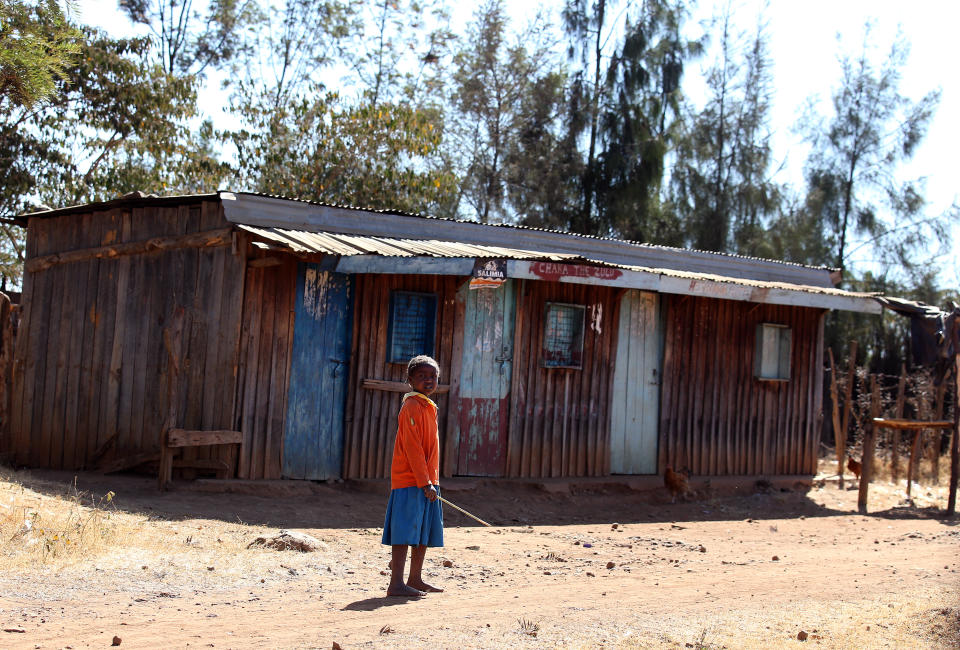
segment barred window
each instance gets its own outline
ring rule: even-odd
[[[549,368],[582,368],[583,339],[585,310],[584,306],[559,303],[547,303],[546,308],[542,348],[542,365]]]
[[[757,325],[755,353],[755,377],[764,380],[789,380],[791,369],[791,329],[784,325],[765,323]]]
[[[387,347],[388,353],[388,362],[406,364],[412,357],[422,354],[434,356],[437,309],[437,296],[433,294],[401,291],[392,291],[390,297],[390,312]]]

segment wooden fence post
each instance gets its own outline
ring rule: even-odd
[[[856,356],[858,348],[858,341],[852,340],[850,344],[847,379],[845,387],[844,400],[844,409],[841,424],[842,438],[843,444],[838,443],[838,462],[840,466],[838,488],[844,489],[844,458],[846,451],[847,433],[849,429],[849,422],[852,405],[852,394],[856,370]]]
[[[891,453],[891,473],[892,481],[896,484],[899,479],[899,463],[900,459],[899,450],[901,439],[900,431],[897,427],[892,430]],[[905,394],[907,373],[906,364],[902,363],[901,372],[898,385],[898,391],[894,419],[903,419],[905,404]]]
[[[958,486],[958,478],[960,478],[960,350],[956,350],[954,359],[955,369],[954,377],[955,381],[954,426],[951,445],[951,474],[947,513],[950,517],[954,516],[956,508],[956,498]]]
[[[835,449],[838,464],[837,469],[837,473],[839,477],[839,487],[843,488],[843,454],[842,450],[845,443],[845,432],[841,431],[840,421],[839,400],[839,393],[836,378],[836,371],[833,352],[831,348],[828,348],[828,354],[830,366],[830,390],[832,409],[832,423],[834,431],[835,441]]]
[[[931,468],[932,480],[934,485],[939,485],[940,454],[941,454],[943,438],[943,431],[938,431],[934,439],[934,443],[931,447]],[[943,420],[945,395],[948,384],[948,374],[945,374],[936,390],[935,403],[933,419],[937,421]]]
[[[869,484],[872,479],[877,427],[873,420],[881,414],[880,393],[876,375],[871,375],[871,391],[870,414],[864,429],[863,450],[861,461],[861,473],[858,497],[858,513],[867,514],[867,507]]]

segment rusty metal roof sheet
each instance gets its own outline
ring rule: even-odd
[[[436,240],[425,240],[364,236],[325,232],[311,232],[270,227],[266,228],[237,224],[240,229],[298,253],[317,253],[343,256],[372,255],[391,257],[485,258],[494,258],[563,261],[584,260],[580,255],[528,250]]]
[[[749,279],[665,268],[618,264],[579,255],[436,240],[427,240],[351,235],[328,232],[311,232],[272,227],[260,227],[237,224],[239,228],[261,239],[296,253],[329,254],[351,259],[388,258],[441,258],[454,259],[489,258],[536,262],[555,262],[557,267],[582,264],[615,269],[634,274],[633,279],[622,286],[634,286],[667,293],[721,297],[729,299],[794,304],[793,295],[822,296],[818,299],[805,299],[800,304],[830,308],[843,304],[858,311],[879,312],[879,306],[873,300],[876,294],[851,292],[835,288],[774,281]],[[510,277],[533,277],[529,271],[515,268]],[[395,264],[405,264],[400,259]],[[558,277],[559,281],[570,280]],[[394,265],[387,268],[400,268]]]

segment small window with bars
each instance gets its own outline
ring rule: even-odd
[[[387,347],[388,353],[388,362],[406,364],[412,357],[423,354],[433,356],[436,328],[437,306],[437,298],[435,294],[401,291],[392,291],[390,297],[390,311]]]
[[[546,308],[541,358],[543,366],[549,368],[573,368],[578,369],[582,367],[583,340],[585,311],[584,306],[559,303],[547,303]]]
[[[762,323],[757,326],[755,353],[755,376],[761,380],[784,381],[789,380],[791,369],[791,329],[785,325]]]

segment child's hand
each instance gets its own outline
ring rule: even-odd
[[[438,494],[435,488],[432,484],[428,484],[422,488],[423,493],[426,499],[432,502],[438,500]]]

